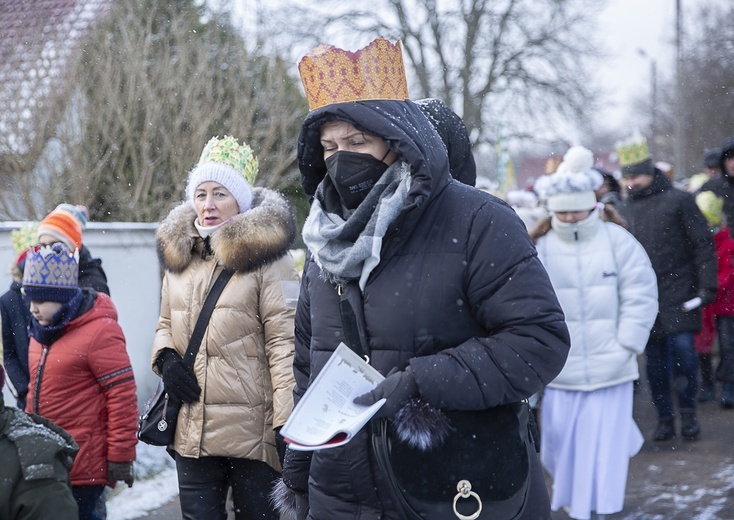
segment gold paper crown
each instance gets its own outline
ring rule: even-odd
[[[18,229],[11,231],[11,242],[16,256],[20,255],[30,247],[38,243],[37,231],[38,229],[38,222],[24,224],[24,225]]]
[[[240,145],[234,137],[225,135],[224,138],[212,137],[203,150],[198,164],[202,164],[211,162],[224,164],[232,168],[243,175],[246,181],[252,186],[258,173],[259,163],[251,148],[246,144]]]
[[[409,99],[400,39],[394,44],[381,37],[356,52],[346,51],[327,44],[320,45],[305,55],[299,63],[299,71],[311,111],[330,104],[369,100],[404,100]]]
[[[636,134],[631,137],[615,144],[615,148],[620,166],[624,167],[641,163],[651,158],[646,140],[643,136]]]

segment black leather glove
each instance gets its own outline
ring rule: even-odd
[[[133,487],[134,477],[134,469],[133,462],[116,462],[108,461],[108,480],[113,484],[118,481],[124,481],[129,487]]]
[[[161,371],[164,388],[170,395],[184,403],[190,403],[198,400],[201,393],[201,389],[193,373],[183,364],[183,360],[179,354],[171,349],[164,349],[158,358],[157,363]]]
[[[407,367],[404,371],[397,371],[397,369],[393,369],[384,380],[380,383],[371,391],[355,398],[354,403],[360,405],[369,406],[381,399],[385,398],[386,402],[373,417],[378,418],[383,417],[388,418],[392,418],[405,403],[411,399],[419,396],[419,389],[411,368]]]

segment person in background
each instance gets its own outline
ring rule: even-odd
[[[446,148],[449,160],[449,168],[451,176],[456,180],[473,187],[476,182],[476,166],[471,146],[471,142],[464,122],[451,108],[442,101],[434,98],[426,98],[415,102],[436,130]]]
[[[542,407],[541,460],[553,480],[551,509],[566,508],[568,515],[573,519],[604,518],[623,509],[629,462],[642,446],[643,438],[633,418],[633,381],[639,377],[637,357],[643,352],[658,310],[656,277],[646,253],[637,240],[615,221],[616,211],[597,202],[595,191],[603,182],[602,175],[593,167],[594,159],[591,150],[575,145],[568,150],[556,173],[539,178],[535,187],[552,213],[550,228],[540,236],[533,234],[540,259],[547,270],[564,312],[571,336],[571,348],[563,370],[545,389]]]
[[[35,246],[27,252],[22,287],[29,301],[32,317],[30,325],[29,366],[31,376],[26,411],[41,415],[68,431],[78,443],[80,450],[71,472],[72,491],[78,506],[80,520],[97,520],[100,516],[94,511],[106,485],[114,487],[117,481],[123,481],[129,486],[133,485],[138,410],[135,382],[122,331],[117,321],[117,311],[108,295],[78,286],[77,254],[59,242],[49,246]]]
[[[40,223],[38,227],[38,244],[49,245],[57,241],[64,243],[70,251],[79,248],[79,287],[90,287],[96,291],[110,295],[106,274],[103,269],[101,260],[92,256],[90,251],[83,243],[83,232],[86,228],[88,219],[86,207],[62,203],[46,216]]]
[[[714,177],[701,186],[700,191],[710,191],[722,198],[724,203],[723,214],[727,223],[729,223],[729,231],[734,235],[734,228],[731,224],[734,220],[734,136],[730,136],[724,139],[720,147],[719,166],[721,173],[718,177]]]
[[[599,172],[602,178],[602,184],[595,190],[595,194],[598,201],[602,203],[606,206],[618,207],[622,200],[621,189],[618,178],[613,174],[601,168],[595,167],[594,169]]]
[[[182,402],[173,443],[169,448],[174,454],[178,476],[180,505],[183,519],[224,519],[227,491],[231,487],[236,519],[277,519],[268,499],[271,483],[279,476],[285,447],[278,433],[292,410],[294,330],[293,324],[299,279],[294,260],[288,251],[296,236],[295,218],[286,199],[274,190],[252,187],[258,171],[258,161],[249,147],[230,136],[212,138],[205,146],[197,165],[190,171],[186,188],[187,200],[169,213],[156,233],[160,260],[165,270],[161,291],[161,308],[151,355],[152,369],[160,376],[169,395]],[[183,357],[209,289],[224,268],[235,271],[215,305],[191,371],[183,364]]]
[[[71,435],[50,421],[34,414],[28,414],[18,409],[6,407],[2,391],[5,381],[5,369],[0,364],[0,462],[0,518],[11,520],[36,520],[41,519],[78,520],[78,509],[72,493],[69,475],[78,447]]]
[[[716,179],[722,175],[722,171],[720,162],[722,151],[720,148],[714,148],[705,151],[702,160],[702,164],[704,167],[704,173],[706,173],[710,179]]]
[[[623,178],[628,195],[618,209],[629,225],[630,231],[645,249],[657,276],[659,312],[645,350],[647,361],[646,370],[658,421],[653,437],[655,441],[669,440],[675,436],[675,416],[671,394],[673,389],[677,395],[681,422],[681,434],[685,440],[697,439],[701,431],[696,412],[698,385],[698,357],[695,351],[693,335],[701,329],[701,308],[714,300],[717,289],[717,274],[715,249],[709,228],[692,195],[674,188],[669,178],[654,166],[646,142],[642,136],[635,135],[627,140],[616,144]]]
[[[1,334],[3,357],[12,393],[16,398],[16,403],[19,409],[25,409],[29,380],[28,357],[28,348],[29,338],[27,330],[31,317],[28,303],[21,291],[21,285],[24,265],[28,248],[37,243],[37,223],[22,225],[19,229],[11,231],[11,240],[15,256],[10,267],[10,272],[12,279],[10,287],[0,298],[0,314]]]
[[[400,46],[379,38],[355,54],[323,44],[300,60],[299,68],[311,110],[302,124],[297,157],[305,190],[314,199],[302,233],[308,252],[296,314],[295,399],[302,397],[346,334],[339,312],[348,305],[356,314],[371,366],[388,377],[375,390],[356,399],[359,405],[369,405],[384,397],[387,401],[375,416],[391,419],[418,400],[440,417],[442,408],[455,411],[482,410],[527,399],[560,372],[568,350],[568,333],[558,301],[521,220],[507,204],[493,196],[450,179],[448,156],[437,132],[418,106],[408,99]],[[379,518],[389,520],[401,518],[396,504],[390,499],[391,487],[377,467],[368,425],[343,446],[306,453],[287,449],[282,483],[294,496],[297,517],[323,520]],[[362,88],[371,76],[361,74],[354,56],[362,56],[366,64],[381,59],[380,69],[394,71],[377,95],[361,97],[354,91],[376,93],[374,89],[325,87],[319,78],[328,78],[331,60],[349,60],[357,70],[354,80]],[[550,517],[547,492],[538,459],[529,453],[531,478],[521,519]]]
[[[722,382],[721,407],[728,409],[734,408],[734,243],[726,224],[722,218],[723,200],[710,191],[704,191],[696,194],[695,201],[710,226],[716,248],[718,264],[718,289],[715,301],[703,309],[702,331],[696,335],[696,346],[699,356],[701,379],[699,398],[700,403],[715,399],[715,380]],[[719,363],[714,377],[711,349],[714,337],[718,337],[719,355]]]

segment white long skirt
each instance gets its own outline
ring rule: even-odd
[[[564,507],[573,519],[588,520],[593,510],[598,514],[612,514],[623,510],[626,483],[630,458],[639,452],[644,440],[640,431],[633,419],[633,382],[589,392],[569,391],[549,388],[545,390],[541,407],[541,461],[553,480],[551,507],[555,512]]]

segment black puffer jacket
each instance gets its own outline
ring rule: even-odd
[[[675,188],[665,174],[656,169],[651,186],[630,192],[628,198],[618,209],[629,225],[629,230],[643,246],[649,257],[657,277],[658,286],[659,312],[652,333],[672,334],[699,331],[701,326],[701,308],[714,300],[717,289],[717,261],[711,233],[704,218],[691,195]],[[698,309],[688,312],[682,311],[682,304],[696,296],[701,297],[703,304]]]
[[[495,197],[450,179],[446,153],[435,131],[414,103],[384,101],[348,103],[328,106],[310,113],[303,124],[299,144],[299,161],[306,192],[312,191],[325,175],[323,151],[319,141],[319,127],[328,120],[340,119],[386,140],[392,150],[411,166],[412,185],[402,210],[388,230],[382,244],[379,263],[369,276],[363,293],[365,326],[373,365],[384,375],[394,367],[402,370],[411,365],[423,400],[445,410],[480,410],[525,399],[551,381],[563,367],[570,343],[561,308],[524,226],[511,208]],[[369,442],[368,428],[364,428],[352,441],[341,447],[313,452],[309,486],[311,518],[321,520],[396,518],[385,482],[380,475]],[[336,287],[324,281],[315,262],[306,262],[296,317],[295,399],[300,397],[343,338]],[[535,478],[525,518],[546,518],[549,514],[547,494],[539,465],[533,466]],[[304,481],[309,462],[302,460],[300,477],[295,462],[284,474],[294,488]]]

